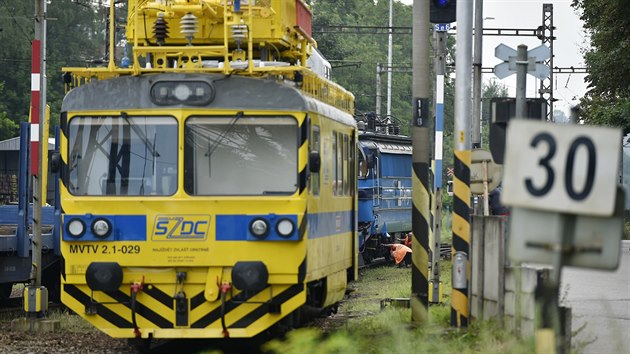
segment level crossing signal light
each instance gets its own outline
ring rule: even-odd
[[[456,0],[430,0],[430,23],[443,24],[451,23],[456,21]]]

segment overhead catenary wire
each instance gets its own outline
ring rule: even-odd
[[[6,4],[6,0],[0,0],[0,5],[5,8],[11,17],[11,18],[20,31],[24,36],[26,38],[30,45],[32,39],[32,35],[28,35],[25,30],[23,26],[21,26],[18,22],[14,11]]]

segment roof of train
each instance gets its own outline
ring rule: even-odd
[[[188,108],[192,106],[176,104],[166,106],[157,104],[152,101],[150,93],[152,85],[159,81],[178,81],[182,80],[201,81],[209,83],[214,88],[214,96],[207,105],[198,108],[206,107],[214,109],[261,110],[283,110],[304,111],[309,110],[326,111],[326,115],[349,125],[356,125],[351,115],[336,108],[313,98],[288,84],[270,78],[264,79],[233,75],[228,77],[222,74],[194,74],[173,73],[169,74],[153,74],[138,76],[125,76],[104,80],[97,81],[74,88],[65,97],[62,106],[62,112],[73,111],[77,112],[91,110],[129,110],[141,107],[145,109]],[[141,89],[137,89],[139,82]]]
[[[20,137],[14,137],[16,138],[5,139],[7,140],[0,141],[0,151],[19,151],[20,149]],[[55,140],[54,138],[50,138],[48,139],[49,145],[49,149],[54,149],[55,144]]]
[[[368,131],[359,131],[359,141],[373,141],[394,143],[407,144],[411,144],[411,137],[403,135],[396,135],[386,134],[378,132]]]
[[[373,132],[360,132],[359,137],[359,144],[370,149],[378,149],[381,153],[404,154],[411,154],[412,152],[411,138],[403,135],[391,135]]]

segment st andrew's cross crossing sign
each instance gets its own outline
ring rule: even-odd
[[[514,49],[504,44],[501,44],[495,48],[495,57],[504,61],[504,62],[495,66],[494,71],[495,75],[500,79],[502,79],[516,73],[517,55],[517,51]],[[527,55],[528,59],[528,73],[541,80],[549,77],[550,70],[548,66],[541,63],[550,57],[550,49],[543,45],[542,45],[528,51]]]

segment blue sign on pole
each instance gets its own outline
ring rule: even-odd
[[[434,24],[434,31],[439,32],[446,32],[450,30],[450,23],[441,23],[439,24]]]

